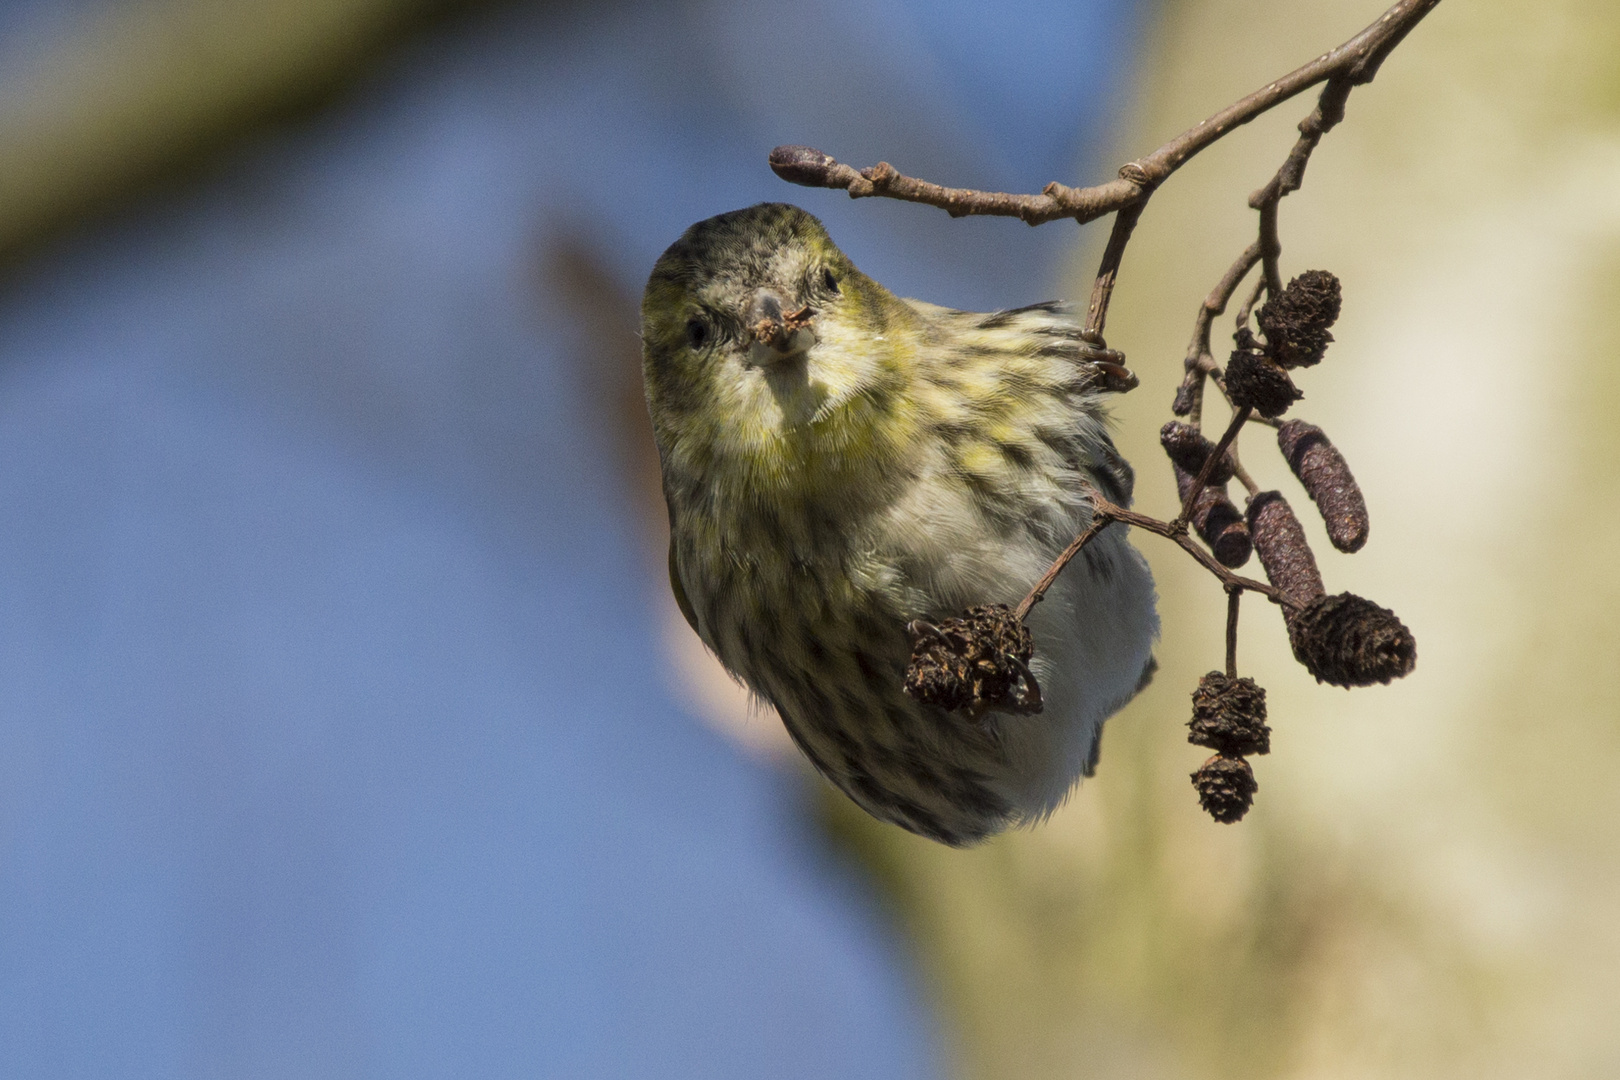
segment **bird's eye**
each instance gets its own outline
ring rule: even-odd
[[[685,328],[685,335],[688,346],[694,349],[702,348],[707,342],[710,335],[708,326],[702,319],[694,317],[687,322]]]
[[[827,268],[822,270],[822,284],[825,290],[834,295],[838,295],[841,291],[838,282],[837,278],[831,269]]]

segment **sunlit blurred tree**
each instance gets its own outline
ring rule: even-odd
[[[1316,543],[1331,589],[1352,588],[1396,605],[1418,633],[1420,665],[1406,683],[1349,694],[1313,683],[1289,658],[1279,619],[1256,610],[1241,660],[1271,691],[1273,755],[1257,760],[1262,799],[1241,825],[1216,826],[1200,813],[1186,776],[1204,754],[1184,741],[1191,686],[1221,659],[1221,591],[1159,540],[1139,539],[1159,579],[1165,627],[1157,682],[1107,728],[1100,771],[1050,823],[967,852],[948,851],[871,822],[834,797],[826,818],[879,871],[955,1025],[964,1077],[1598,1076],[1620,1065],[1620,1041],[1608,1015],[1620,981],[1620,943],[1604,913],[1620,902],[1619,707],[1608,689],[1620,645],[1620,572],[1611,556],[1615,523],[1614,333],[1620,297],[1620,10],[1598,0],[1497,3],[1441,5],[1351,103],[1347,120],[1315,155],[1305,191],[1284,205],[1284,271],[1331,268],[1346,282],[1337,346],[1296,412],[1333,432],[1369,495],[1373,543],[1353,560]],[[1197,301],[1253,228],[1244,200],[1292,137],[1293,116],[1271,115],[1209,152],[1154,198],[1123,268],[1108,340],[1128,352],[1144,386],[1120,403],[1121,443],[1138,467],[1138,501],[1151,512],[1173,513],[1169,469],[1156,445]],[[1344,37],[1367,17],[1365,4],[1183,0],[1163,7],[1119,160],[1127,160],[1216,106]],[[1088,283],[1100,236],[1075,263],[1074,294]],[[1256,461],[1262,486],[1287,487],[1287,470]]]

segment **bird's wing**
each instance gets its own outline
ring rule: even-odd
[[[695,633],[699,632],[696,612],[689,599],[681,580],[677,566],[674,540],[672,536],[668,554],[668,573],[673,596],[681,613]]]

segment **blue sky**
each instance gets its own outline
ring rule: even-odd
[[[242,141],[222,168],[58,243],[0,284],[0,733],[0,1058],[14,1076],[868,1076],[937,1076],[947,1050],[919,980],[860,878],[815,835],[799,779],[749,759],[685,715],[663,684],[635,513],[587,398],[592,350],[534,268],[560,236],[581,242],[632,297],[656,255],[693,220],[762,199],[792,199],[821,216],[859,265],[900,292],[955,306],[989,308],[1045,299],[1073,233],[787,187],[763,165],[771,145],[803,141],[863,166],[881,158],[943,182],[1037,189],[1050,178],[1082,183],[1128,65],[1137,14],[1132,4],[827,3],[500,7],[408,47],[325,113]],[[58,5],[0,8],[0,34],[46,44],[72,22]]]

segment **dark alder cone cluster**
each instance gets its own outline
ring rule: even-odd
[[[1188,509],[1188,519],[1220,564],[1235,568],[1247,560],[1251,546],[1279,599],[1295,657],[1320,681],[1347,688],[1389,682],[1413,671],[1416,655],[1414,637],[1393,613],[1353,594],[1328,595],[1303,526],[1280,491],[1254,492],[1241,518],[1225,491],[1228,480],[1240,475],[1234,445],[1222,455]],[[1220,384],[1232,406],[1275,420],[1302,398],[1288,371],[1319,364],[1333,338],[1329,330],[1341,311],[1339,279],[1325,271],[1308,271],[1293,280],[1255,314],[1263,339],[1240,322],[1235,349]],[[1244,816],[1258,787],[1245,756],[1269,752],[1264,691],[1251,680],[1210,672],[1195,691],[1189,741],[1217,751],[1191,776],[1203,806],[1218,822],[1235,822]],[[1370,528],[1365,500],[1342,455],[1321,429],[1298,418],[1277,424],[1279,450],[1320,512],[1330,540],[1339,551],[1354,552],[1365,546]],[[1192,424],[1171,421],[1160,430],[1161,443],[1172,462],[1184,507],[1201,471],[1217,447]],[[1190,366],[1171,410],[1178,416],[1193,416],[1202,396],[1206,368]],[[1235,622],[1229,624],[1228,665],[1235,663]],[[1231,421],[1240,427],[1250,417],[1240,412]]]
[[[1209,759],[1191,775],[1203,809],[1218,823],[1233,823],[1241,819],[1252,805],[1258,785],[1249,763],[1244,758],[1232,758],[1216,755]]]
[[[1279,418],[1295,402],[1303,397],[1288,375],[1288,370],[1319,364],[1333,338],[1329,330],[1341,311],[1341,289],[1338,279],[1327,271],[1308,271],[1293,279],[1278,296],[1262,306],[1256,317],[1266,341],[1258,342],[1246,327],[1236,333],[1237,349],[1232,353],[1225,375],[1227,395],[1235,406],[1251,408],[1267,419]]]
[[[1339,316],[1341,305],[1341,286],[1336,276],[1327,271],[1311,270],[1291,280],[1279,296],[1267,302],[1256,314],[1256,320],[1265,336],[1268,357],[1285,369],[1313,366],[1322,360],[1328,345],[1334,339],[1329,329]]]
[[[1270,729],[1266,722],[1266,692],[1254,680],[1244,677],[1234,678],[1216,670],[1204,675],[1192,696],[1193,716],[1188,723],[1190,743],[1211,748],[1226,757],[1269,754]]]
[[[1041,712],[1041,691],[1028,665],[1034,648],[1029,628],[1004,604],[970,607],[962,617],[950,618],[935,624],[920,620],[909,625],[914,647],[905,678],[904,691],[915,700],[949,711],[966,710],[977,712],[996,710],[1025,714]]]
[[[1262,416],[1272,420],[1279,417],[1303,396],[1282,367],[1268,359],[1263,352],[1241,346],[1231,354],[1225,374],[1226,393],[1234,406],[1251,408]]]
[[[1217,754],[1191,775],[1204,809],[1219,823],[1232,823],[1241,819],[1249,809],[1258,786],[1245,755],[1269,753],[1270,728],[1266,723],[1265,691],[1251,679],[1230,677],[1215,670],[1205,675],[1192,695],[1193,709],[1188,742],[1214,749]]]
[[[1393,612],[1352,593],[1319,596],[1289,621],[1290,640],[1297,659],[1320,681],[1346,688],[1384,684],[1409,674],[1415,666],[1416,648],[1414,636]]]

